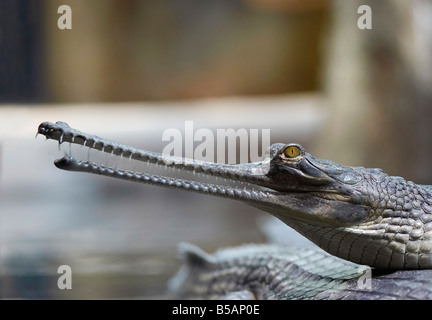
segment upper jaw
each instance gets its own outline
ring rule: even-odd
[[[66,123],[59,121],[55,123],[47,122],[41,123],[38,129],[38,134],[42,134],[48,139],[56,140],[60,143],[68,142],[74,144],[83,145],[115,156],[119,156],[141,162],[157,166],[161,169],[161,175],[168,173],[166,168],[171,168],[178,169],[183,172],[193,172],[195,180],[195,173],[220,178],[219,181],[226,179],[226,182],[239,183],[243,182],[254,186],[258,190],[268,188],[270,178],[267,177],[270,164],[268,157],[262,161],[253,163],[232,165],[207,162],[199,160],[184,158],[138,149],[89,134],[77,130],[72,128]],[[88,170],[90,163],[86,164],[85,161],[80,161],[76,159],[70,154],[55,162],[57,167],[65,170],[78,171]],[[116,170],[120,174],[122,170]],[[141,172],[136,172],[138,174],[145,173]],[[104,167],[101,163],[100,167]]]

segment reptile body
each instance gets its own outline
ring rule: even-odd
[[[131,160],[145,163],[157,169],[157,173],[153,174],[109,167],[89,161],[80,161],[68,155],[54,162],[57,167],[65,170],[86,172],[139,182],[239,200],[268,212],[299,232],[327,252],[336,265],[341,261],[333,256],[349,261],[355,264],[366,265],[378,270],[432,269],[432,187],[416,184],[399,177],[390,176],[380,169],[342,166],[334,162],[313,157],[297,144],[272,144],[263,160],[255,163],[233,165],[213,163],[176,157],[137,149],[78,131],[61,122],[53,123],[43,122],[37,132],[60,143],[69,142]],[[424,283],[425,279],[432,278],[419,276],[414,272],[423,284],[422,288],[429,288],[424,296],[428,298],[432,288],[431,281]],[[284,298],[290,295],[260,295],[260,297]],[[419,275],[430,275],[429,270],[422,270]],[[362,275],[353,273],[350,281]],[[411,291],[407,289],[402,297],[407,297]],[[342,275],[342,283],[346,284],[346,275]],[[276,259],[281,251],[273,251]],[[191,261],[205,261],[207,259],[192,259]],[[190,268],[197,268],[193,263],[189,263]],[[211,264],[197,263],[203,267]]]

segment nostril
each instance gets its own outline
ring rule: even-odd
[[[43,134],[47,131],[46,124],[47,123],[43,123],[39,125],[38,129],[38,133]]]
[[[71,157],[67,156],[66,156],[62,158],[54,161],[55,166],[60,169],[67,167],[71,163],[73,159]]]

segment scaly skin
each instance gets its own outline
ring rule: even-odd
[[[170,280],[169,287],[174,297],[178,299],[229,299],[290,300],[294,299],[329,300],[347,299],[351,300],[404,299],[432,299],[432,270],[400,270],[389,273],[378,272],[366,266],[362,266],[334,257],[316,248],[289,248],[276,245],[245,245],[233,248],[219,249],[214,255],[209,255],[198,248],[189,244],[181,244],[180,251],[186,263],[182,267],[175,277]]]
[[[331,254],[346,260],[380,269],[417,269],[432,268],[432,188],[406,181],[402,178],[389,176],[379,169],[342,166],[333,162],[316,158],[306,152],[299,144],[275,144],[270,147],[264,160],[256,163],[235,165],[218,164],[174,157],[136,149],[78,131],[61,122],[53,123],[45,122],[39,126],[38,133],[45,135],[49,139],[77,144],[119,156],[158,165],[162,175],[154,175],[106,167],[100,164],[77,160],[69,155],[55,162],[56,166],[65,170],[88,172],[133,181],[191,191],[238,200],[257,207],[272,214]],[[202,183],[196,180],[194,174],[185,179],[170,177],[167,168],[175,168],[183,172],[200,173],[212,177],[220,177],[219,181]],[[226,185],[222,180],[226,181],[231,185]]]

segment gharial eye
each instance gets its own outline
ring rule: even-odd
[[[299,147],[295,146],[287,146],[284,151],[284,155],[288,158],[294,158],[300,155],[301,153],[301,151]]]

